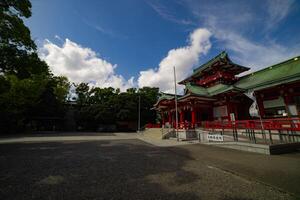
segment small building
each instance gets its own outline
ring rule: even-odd
[[[186,127],[193,128],[202,126],[204,121],[233,121],[254,119],[249,114],[249,109],[254,101],[245,94],[252,91],[257,101],[259,113],[262,119],[286,118],[299,117],[300,113],[300,57],[296,57],[268,67],[258,71],[239,76],[242,72],[247,72],[251,68],[234,63],[229,57],[227,53],[224,51],[215,57],[199,67],[193,70],[192,75],[179,82],[179,84],[185,85],[184,95],[177,95],[178,105],[178,119],[180,128]],[[175,95],[171,94],[162,93],[154,107],[161,115],[162,124],[175,127]]]

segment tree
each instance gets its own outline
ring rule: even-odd
[[[125,92],[120,93],[119,89],[110,88],[104,88],[94,87],[90,89],[87,84],[81,83],[76,88],[78,98],[77,101],[79,111],[77,117],[77,122],[83,129],[88,130],[96,130],[99,126],[106,125],[116,125],[120,123],[127,124],[133,124],[137,123],[138,117],[138,99],[141,95],[141,107],[142,125],[148,122],[155,122],[156,118],[156,112],[151,109],[153,105],[157,100],[158,94],[158,88],[145,87],[138,90],[135,88],[130,88]]]
[[[36,52],[36,46],[30,35],[30,31],[24,24],[22,19],[23,17],[27,18],[31,16],[31,3],[27,0],[1,0],[0,3],[0,69],[0,73],[9,74],[15,74],[19,78],[27,78],[33,75],[44,73],[49,75],[49,70],[47,64],[40,60]]]
[[[31,16],[31,3],[27,0],[0,0],[0,89],[0,132],[14,132],[26,130],[34,118],[49,117],[55,118],[62,116],[64,103],[69,89],[69,83],[66,77],[55,77],[50,73],[48,65],[38,57],[35,44],[30,35],[30,30],[24,25],[23,18],[27,18]]]
[[[13,132],[25,130],[25,125],[28,121],[26,116],[32,116],[32,109],[35,105],[39,103],[41,94],[44,90],[48,80],[41,76],[36,76],[32,79],[19,79],[14,75],[6,76],[6,80],[10,86],[5,91],[0,94],[0,130],[4,130],[9,132]]]
[[[53,84],[52,82],[53,88],[53,94],[56,96],[57,100],[61,103],[65,103],[67,100],[67,96],[68,96],[71,85],[67,77],[63,76],[56,76],[52,78]]]
[[[86,83],[79,83],[81,84],[75,85],[76,89],[74,90],[76,90],[77,98],[77,103],[81,106],[88,103],[89,95],[89,89],[90,89],[88,84]]]

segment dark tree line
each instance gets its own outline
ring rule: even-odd
[[[0,0],[0,133],[6,134],[8,133],[23,132],[42,129],[43,130],[64,130],[64,123],[70,108],[70,103],[67,99],[71,84],[66,77],[54,76],[49,69],[48,65],[38,57],[37,48],[34,42],[31,38],[30,31],[24,24],[23,19],[31,17],[31,4],[29,0]],[[102,89],[97,87],[91,88],[85,83],[80,83],[76,88],[77,98],[75,102],[75,114],[69,116],[73,117],[76,122],[76,126],[83,130],[98,130],[100,125],[117,124],[124,122],[133,122],[137,120],[137,108],[138,96],[141,95],[142,124],[155,121],[155,112],[150,109],[155,102],[158,94],[158,88],[143,88],[138,91],[134,88],[130,89],[126,92],[120,92],[120,89],[106,88]]]
[[[125,129],[129,130],[136,129],[138,118],[138,108],[139,96],[141,100],[141,124],[142,126],[149,122],[155,123],[156,117],[156,112],[151,109],[154,103],[156,102],[158,94],[158,88],[143,87],[138,90],[134,88],[129,88],[126,92],[122,92],[118,89],[110,88],[101,88],[97,87],[89,88],[88,84],[82,83],[76,86],[76,92],[78,96],[76,106],[78,111],[76,117],[77,125],[85,130],[97,130],[105,127],[108,129]]]

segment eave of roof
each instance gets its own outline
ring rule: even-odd
[[[190,92],[183,96],[178,95],[178,100],[183,99],[188,97],[193,96],[201,98],[209,98],[219,94],[224,93],[231,91],[239,91],[243,92],[249,90],[259,90],[275,86],[282,84],[289,83],[300,80],[300,56],[298,56],[285,61],[252,73],[244,76],[239,79],[236,83],[232,85],[218,84],[209,88],[205,88],[200,86],[194,85],[190,83],[186,83],[186,89]],[[173,100],[175,95],[162,93],[162,94],[158,101],[155,105],[158,105],[159,102],[163,100]]]
[[[256,90],[263,89],[269,87],[300,80],[300,56],[298,56],[277,64],[271,66],[255,72],[244,76],[240,78],[238,82],[234,84],[235,87],[246,90]]]
[[[193,70],[193,74],[188,77],[185,79],[179,82],[179,84],[183,84],[187,82],[192,80],[194,78],[198,76],[199,76],[200,73],[208,69],[215,63],[219,61],[222,61],[227,60],[228,63],[234,67],[238,67],[238,69],[241,69],[237,72],[240,73],[241,73],[246,71],[250,69],[250,68],[233,63],[230,59],[226,51],[222,51],[222,52],[207,62],[203,64],[199,67]]]
[[[154,107],[158,105],[161,101],[167,100],[171,100],[175,98],[175,95],[174,94],[170,94],[161,92],[160,95],[160,96],[157,101],[154,105]],[[183,95],[176,95],[180,97]]]
[[[178,97],[178,101],[179,101],[189,98],[196,98],[201,100],[212,101],[217,100],[207,96],[198,95],[194,93],[189,93],[185,95],[180,97],[179,99]]]

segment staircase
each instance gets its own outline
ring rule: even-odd
[[[165,139],[169,139],[171,137],[176,137],[175,132],[174,133],[173,129],[169,129],[165,128],[166,129],[158,128],[148,128],[138,134],[140,135],[140,136],[145,138],[158,140]]]
[[[148,139],[152,139],[159,140],[157,139],[161,140],[162,138],[162,128],[148,128],[144,130],[145,131],[140,132],[140,136]]]

